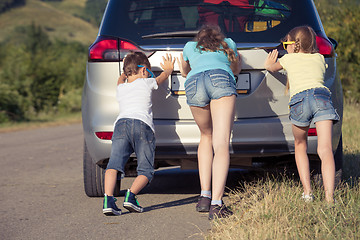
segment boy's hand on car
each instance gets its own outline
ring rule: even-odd
[[[156,76],[156,80],[158,84],[159,85],[166,80],[170,76],[174,69],[175,58],[173,59],[171,55],[172,54],[166,54],[165,58],[163,55],[163,63],[160,63],[161,68],[162,67],[163,71],[157,78]]]
[[[163,63],[160,63],[160,65],[163,69],[165,73],[169,75],[173,72],[174,68],[175,58],[173,59],[171,54],[166,54],[166,57],[163,56],[162,59],[163,57]]]

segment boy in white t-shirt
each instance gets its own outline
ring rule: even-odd
[[[113,195],[118,173],[119,171],[123,178],[124,172],[124,167],[131,154],[135,152],[137,160],[137,171],[138,175],[135,179],[132,185],[125,195],[123,206],[131,212],[143,212],[143,208],[138,203],[136,196],[152,179],[154,172],[154,164],[155,142],[152,107],[151,97],[153,91],[170,76],[174,68],[174,60],[170,54],[163,58],[163,63],[159,64],[163,68],[163,72],[156,78],[150,70],[151,66],[145,54],[141,52],[135,52],[127,55],[124,61],[123,72],[118,80],[117,92],[116,97],[119,104],[119,114],[115,122],[115,126],[112,141],[112,146],[110,158],[107,167],[105,175],[105,195],[103,205],[103,213],[106,215],[120,215],[121,211],[115,204],[116,200]]]

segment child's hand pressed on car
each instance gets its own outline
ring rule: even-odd
[[[158,84],[159,85],[166,80],[170,76],[174,69],[175,58],[173,59],[171,54],[166,54],[166,57],[163,56],[163,63],[160,63],[160,65],[163,69],[163,71],[157,78],[156,76],[156,80]]]
[[[278,71],[282,69],[282,67],[279,62],[277,62],[278,55],[278,51],[276,49],[272,51],[271,51],[268,55],[265,61],[264,65],[265,69],[269,71],[274,72]]]
[[[171,74],[174,68],[175,58],[173,59],[171,54],[166,54],[166,57],[163,56],[162,59],[163,57],[163,63],[160,63],[160,66],[163,68],[164,72],[169,73],[169,75]]]

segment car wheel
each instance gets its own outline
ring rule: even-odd
[[[104,196],[104,181],[105,171],[106,165],[102,166],[100,166],[92,161],[92,159],[87,149],[87,145],[84,141],[83,163],[83,168],[84,186],[86,195],[90,197],[100,197]],[[114,192],[114,196],[119,196],[120,194],[120,190],[121,180],[117,180],[117,181]]]

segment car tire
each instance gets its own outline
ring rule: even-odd
[[[83,170],[84,186],[86,195],[90,197],[100,197],[104,196],[104,180],[106,165],[104,166],[100,166],[92,161],[92,159],[88,151],[86,144],[84,140],[83,164]],[[117,180],[117,182],[114,191],[114,196],[119,196],[120,194],[120,190],[121,180]]]

